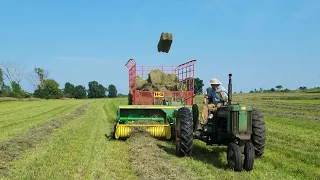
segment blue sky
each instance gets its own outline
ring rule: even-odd
[[[49,77],[58,80],[62,89],[67,82],[88,87],[88,81],[95,80],[107,87],[111,83],[115,85],[120,93],[128,93],[128,71],[124,64],[133,57],[139,65],[177,65],[193,59],[197,60],[195,67],[195,76],[203,80],[206,88],[211,78],[216,77],[227,87],[228,73],[233,73],[233,90],[247,92],[255,88],[269,89],[279,84],[290,89],[295,89],[301,86],[313,87],[320,86],[320,1],[316,0],[299,1],[295,0],[280,1],[272,0],[261,1],[247,0],[236,0],[230,1],[214,0],[169,0],[153,1],[143,0],[73,1],[42,1],[38,0],[20,1],[15,0],[7,1],[1,0],[0,5],[0,61],[17,61],[25,67],[25,76],[35,67],[45,68],[50,72]],[[157,46],[161,32],[173,32],[174,40],[169,53],[158,53]],[[30,92],[34,89],[26,78],[22,79],[22,87]]]

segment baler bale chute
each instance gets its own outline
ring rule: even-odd
[[[130,137],[133,132],[140,131],[146,131],[153,137],[161,139],[174,139],[177,114],[178,110],[182,107],[186,107],[191,110],[194,102],[193,95],[194,97],[194,64],[197,60],[192,60],[183,64],[176,66],[137,66],[134,59],[130,59],[126,65],[129,71],[129,101],[128,105],[122,105],[118,106],[117,115],[117,122],[114,128],[114,135],[115,139],[126,139]],[[145,81],[145,85],[141,85],[141,87],[137,87],[137,78],[141,78],[140,80]],[[176,77],[174,82],[167,82],[167,76]],[[155,76],[151,73],[155,72],[161,73]],[[149,85],[149,89],[145,87]],[[159,78],[157,82],[156,78]],[[174,86],[177,88],[172,88]]]

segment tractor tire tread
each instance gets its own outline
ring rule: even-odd
[[[234,154],[235,152],[233,159],[234,157],[234,167],[230,167],[235,171],[238,172],[242,170],[243,168],[243,163],[244,163],[242,159],[240,147],[237,144],[233,143],[229,143],[227,147],[227,151],[231,150],[231,152],[232,150]],[[230,168],[229,164],[228,165]]]
[[[178,114],[180,122],[180,129],[181,127],[180,136],[181,134],[180,141],[180,152],[182,156],[190,156],[192,152],[193,144],[193,121],[191,112],[188,108],[184,107],[183,107],[178,110]]]
[[[243,168],[247,171],[251,171],[253,169],[254,163],[254,155],[255,157],[254,147],[252,143],[250,142],[249,142],[245,145],[244,150],[244,154],[245,156]]]
[[[255,151],[255,155],[258,159],[259,158],[263,155],[265,146],[266,136],[266,130],[265,125],[264,118],[260,111],[260,110],[254,108],[253,110],[252,117],[253,122],[252,123],[252,130],[253,132],[251,137],[251,141],[254,147]]]

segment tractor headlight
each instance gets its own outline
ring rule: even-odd
[[[209,119],[212,119],[213,118],[213,114],[210,114],[209,117]]]

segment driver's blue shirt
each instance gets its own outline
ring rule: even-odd
[[[208,103],[219,104],[217,103],[222,103],[221,98],[222,100],[222,98],[219,93],[216,92],[216,89],[212,88],[207,92],[207,94],[209,101]]]

